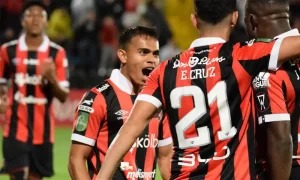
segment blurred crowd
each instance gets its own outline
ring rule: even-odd
[[[109,75],[112,69],[119,67],[119,62],[116,56],[119,34],[126,28],[137,25],[156,27],[160,40],[160,56],[161,60],[165,60],[187,48],[193,40],[197,38],[197,33],[188,19],[193,10],[193,0],[43,0],[48,7],[49,22],[47,32],[51,40],[64,47],[67,51],[68,58],[70,67],[69,71],[71,87],[76,88],[89,88],[95,85],[101,80]],[[0,44],[4,43],[17,38],[22,31],[22,27],[20,23],[21,12],[24,0],[0,0]],[[244,29],[243,16],[243,10],[245,0],[238,0],[238,6],[240,13],[240,22],[231,37],[233,41],[242,40],[247,40],[247,36]],[[300,0],[291,0],[291,22],[292,26],[300,29]]]

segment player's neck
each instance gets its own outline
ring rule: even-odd
[[[25,41],[28,48],[28,50],[32,50],[35,51],[39,48],[42,43],[44,39],[43,35],[34,36],[27,33],[25,37]]]
[[[140,90],[141,92],[142,86],[139,85],[134,83],[131,79],[126,70],[126,69],[121,67],[120,70],[120,71],[123,75],[123,76],[127,78],[130,83],[131,83],[133,87],[132,88],[132,94],[130,95],[135,95],[139,94]]]
[[[269,30],[265,32],[267,32],[266,36],[261,36],[264,37],[273,38],[281,34],[291,30],[292,29],[289,23],[283,23],[285,24],[279,23],[281,24],[277,23],[272,24],[274,25],[266,26],[269,27],[265,30]]]
[[[218,37],[223,39],[228,42],[230,35],[231,32],[229,28],[226,29],[226,28],[218,26],[209,26],[208,25],[201,27],[201,30],[199,32],[199,36],[200,38],[211,37]]]

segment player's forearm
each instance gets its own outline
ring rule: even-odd
[[[0,87],[0,114],[2,114],[6,113],[6,112],[8,108],[8,88],[6,84],[1,84]]]
[[[65,88],[61,87],[57,81],[53,79],[54,80],[50,80],[51,88],[53,94],[59,101],[63,103],[64,102],[66,101],[69,93],[69,90]]]
[[[123,126],[118,134],[114,140],[113,143],[109,149],[108,153],[106,155],[105,159],[98,175],[97,180],[111,180],[113,175],[118,167],[122,159],[125,155],[130,149],[140,134],[141,134],[145,127],[147,123],[137,123],[133,122],[129,119]]]
[[[277,138],[269,135],[267,141],[268,141],[267,145],[268,149],[267,148],[268,160],[267,158],[268,166],[268,173],[269,179],[276,180],[288,180],[290,175],[292,162],[292,140],[289,134],[286,138],[280,139]]]
[[[74,158],[70,157],[68,167],[69,173],[72,180],[89,180],[91,179],[86,168],[86,160],[79,158]]]
[[[165,180],[169,180],[171,175],[170,173],[171,171],[171,166],[170,157],[159,157],[158,160],[158,164],[162,179]]]

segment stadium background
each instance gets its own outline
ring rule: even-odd
[[[56,127],[54,151],[54,156],[55,176],[50,180],[61,180],[70,179],[67,169],[71,130],[75,109],[85,91],[90,88],[96,85],[102,80],[108,77],[112,69],[120,66],[115,54],[118,43],[118,36],[124,28],[139,25],[156,27],[160,40],[160,52],[161,60],[165,60],[177,53],[188,48],[191,42],[197,37],[197,33],[192,26],[189,20],[190,15],[193,11],[193,0],[43,0],[49,9],[49,23],[47,29],[47,33],[51,40],[59,44],[65,48],[67,52],[69,63],[69,77],[71,85],[71,91],[68,100],[63,104],[59,103],[55,98],[54,103],[54,112],[56,120]],[[4,43],[17,38],[22,30],[20,22],[21,15],[21,11],[24,0],[0,0],[0,44]],[[244,29],[242,8],[244,5],[245,0],[238,0],[238,5],[240,13],[240,21],[231,38],[233,41],[242,40],[247,40],[247,36]],[[291,0],[291,24],[300,30],[300,0]],[[2,135],[2,128],[5,121],[4,117],[0,116],[0,132]],[[2,152],[2,138],[0,138],[0,148]],[[8,180],[8,177],[0,176],[0,179]],[[0,163],[3,163],[1,151],[0,159]],[[156,178],[160,179],[159,172]]]

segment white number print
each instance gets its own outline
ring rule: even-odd
[[[206,126],[197,128],[198,136],[191,138],[185,138],[184,132],[206,114],[207,110],[206,108],[205,97],[203,91],[197,86],[186,86],[184,87],[179,87],[173,90],[170,95],[171,102],[172,108],[177,109],[182,107],[181,102],[181,98],[184,96],[192,96],[194,100],[194,108],[181,119],[176,125],[176,130],[179,144],[179,148],[184,149],[194,147],[207,145],[211,143],[210,132],[209,128]],[[217,132],[219,140],[225,140],[233,137],[237,132],[236,128],[232,126],[231,121],[230,109],[228,104],[226,92],[227,92],[226,83],[223,81],[217,83],[214,87],[208,94],[208,104],[210,105],[217,101],[218,111],[219,113],[221,130]]]

